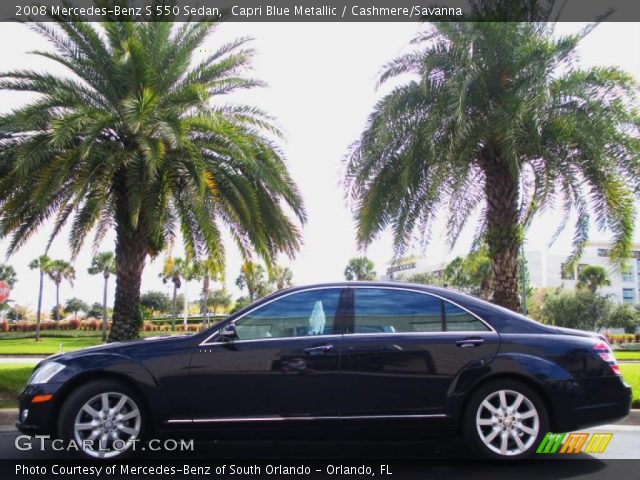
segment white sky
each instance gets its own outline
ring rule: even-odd
[[[420,27],[412,23],[227,23],[205,41],[204,49],[215,49],[217,45],[240,36],[254,36],[255,57],[253,76],[267,82],[270,86],[234,97],[243,102],[256,104],[275,116],[287,136],[283,147],[291,173],[304,197],[309,220],[303,232],[304,246],[294,261],[281,260],[292,268],[296,284],[341,280],[347,259],[362,253],[356,250],[354,225],[338,185],[342,159],[351,143],[357,138],[375,101],[384,91],[374,91],[376,75],[382,65],[403,51]],[[580,51],[583,65],[619,65],[640,80],[640,23],[607,23],[599,26],[581,44]],[[19,68],[33,68],[60,71],[58,67],[26,52],[50,47],[24,25],[4,23],[0,30],[1,72]],[[50,225],[7,261],[17,270],[19,280],[12,297],[17,303],[36,309],[38,273],[28,269],[28,262],[43,253],[50,229]],[[102,277],[86,274],[92,254],[90,240],[74,263],[78,276],[73,288],[64,283],[61,290],[61,299],[77,296],[90,303],[101,301]],[[528,235],[526,249],[544,249],[559,217],[551,213],[535,221]],[[468,250],[473,229],[465,231],[453,252],[449,252],[436,228],[426,254],[436,262]],[[379,274],[383,273],[392,254],[390,235],[386,234],[372,244],[366,253],[375,263]],[[148,262],[143,275],[142,290],[171,291],[158,277],[164,256]],[[227,240],[227,286],[235,295],[239,294],[234,284],[240,265],[240,258],[232,243]],[[0,111],[5,112],[30,101],[30,94],[0,91]],[[54,243],[49,253],[54,258],[69,259],[66,230]],[[569,251],[571,228],[553,246],[558,250]],[[51,282],[44,295],[44,306],[47,310],[55,303]],[[562,34],[576,31],[582,24],[560,24],[556,30]],[[592,228],[592,241],[608,240],[609,236]],[[113,235],[102,243],[101,250],[113,250]],[[199,287],[192,282],[187,293],[195,301]],[[0,261],[4,261],[7,241],[0,241]],[[112,283],[109,294],[111,305],[114,288]],[[176,248],[174,255],[182,255],[181,248]],[[640,235],[636,229],[635,242],[640,241]]]

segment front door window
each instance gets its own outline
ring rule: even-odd
[[[302,337],[333,334],[335,321],[339,302],[341,289],[335,288],[306,291],[292,294],[275,300],[250,312],[235,322],[237,336],[237,340],[249,340],[273,338]]]

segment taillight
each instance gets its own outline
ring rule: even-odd
[[[621,375],[620,369],[614,356],[611,349],[607,343],[603,341],[599,341],[593,345],[593,349],[600,357],[604,361],[609,365],[611,372],[615,375]]]

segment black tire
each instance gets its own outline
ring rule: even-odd
[[[533,455],[544,436],[549,430],[549,416],[545,404],[539,395],[531,388],[525,384],[515,380],[505,379],[492,381],[479,387],[472,395],[466,407],[463,417],[462,431],[468,447],[479,456],[485,458],[504,460],[517,460],[527,458]],[[494,414],[488,417],[481,415],[490,412],[484,405],[480,416],[481,421],[492,421],[498,417],[499,424],[483,426],[478,425],[477,420],[481,406],[486,399],[491,397],[490,405],[495,408],[493,401],[497,399],[500,406],[500,391],[515,392],[524,396],[530,403],[520,404],[519,410],[523,410],[527,406],[533,405],[537,414],[537,435],[527,434],[518,429],[525,427],[532,431],[536,421],[530,418],[512,421],[513,416],[506,418],[502,415]],[[513,445],[513,449],[507,449],[507,454],[495,450],[502,446],[502,435],[507,437],[508,445]],[[499,446],[489,442],[490,446],[483,440],[482,433],[486,440],[497,431],[496,441]],[[521,448],[516,444],[515,434],[522,440],[525,435],[527,441],[522,443],[528,448]],[[511,393],[505,393],[508,402],[512,398],[515,402],[516,396]],[[517,411],[514,415],[521,415]],[[527,414],[530,408],[522,416]]]
[[[139,432],[134,438],[138,439],[138,444],[143,438],[148,425],[147,416],[142,399],[132,388],[121,382],[111,379],[101,379],[88,382],[77,387],[65,400],[59,414],[57,426],[58,437],[65,442],[75,442],[83,456],[94,459],[105,458],[111,460],[124,458],[132,453],[134,449],[130,447],[113,456],[109,455],[105,457],[98,456],[94,453],[86,451],[76,437],[74,427],[76,418],[85,404],[95,397],[104,393],[122,394],[129,398],[138,409],[140,418],[138,423]],[[112,401],[114,396],[110,396]]]

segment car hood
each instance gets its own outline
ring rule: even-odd
[[[67,352],[52,355],[44,359],[41,363],[56,360],[66,361],[86,355],[90,355],[98,353],[109,353],[126,354],[130,349],[134,349],[139,346],[148,344],[150,342],[154,342],[163,343],[180,341],[190,337],[192,335],[184,335],[176,334],[176,335],[148,337],[141,339],[131,340],[97,345],[83,348]]]

